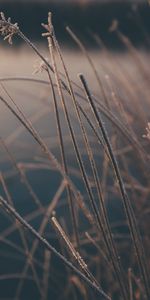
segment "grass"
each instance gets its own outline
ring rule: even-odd
[[[98,86],[98,92],[93,92],[83,73],[79,75],[80,83],[73,82],[53,28],[51,12],[48,16],[48,24],[41,23],[46,32],[41,35],[47,39],[50,60],[47,60],[38,49],[24,34],[20,29],[17,23],[14,24],[1,13],[0,28],[1,35],[11,44],[14,36],[19,36],[36,54],[42,61],[37,71],[45,72],[47,80],[15,78],[2,78],[0,99],[3,104],[17,121],[20,127],[14,132],[12,139],[15,144],[18,134],[24,130],[37,146],[32,161],[18,161],[9,146],[8,139],[1,138],[1,147],[13,169],[12,175],[4,171],[0,173],[1,191],[0,197],[2,222],[0,242],[4,249],[0,254],[0,260],[7,256],[8,262],[3,263],[2,272],[0,279],[6,282],[10,279],[10,290],[9,295],[11,299],[25,299],[29,297],[40,299],[99,299],[113,299],[134,300],[150,299],[149,276],[149,227],[147,221],[149,214],[149,156],[148,151],[149,141],[142,137],[148,121],[143,108],[140,104],[141,97],[148,101],[147,86],[149,82],[149,73],[140,53],[123,33],[119,31],[117,21],[113,22],[111,28],[127,49],[129,58],[135,63],[142,79],[142,84],[138,83],[134,90],[126,72],[116,58],[117,71],[108,67],[101,65],[106,81],[102,79],[90,55],[83,44],[71,29],[67,27],[67,31],[79,47],[90,66]],[[48,87],[46,98],[50,98],[47,104],[47,109],[29,118],[6,87],[6,82],[11,81],[27,81]],[[48,111],[53,120],[53,125],[55,129],[55,145],[54,149],[36,128],[36,123]],[[106,60],[110,60],[112,53],[108,50],[99,37],[92,33],[92,38],[102,45]],[[130,103],[129,107],[122,99],[124,89]],[[17,184],[17,189],[12,192],[11,186],[14,179]],[[49,187],[50,199],[45,199],[45,191]],[[3,286],[2,296],[4,300],[7,296],[7,292]],[[138,117],[138,131],[133,128]],[[15,198],[21,195],[19,206]],[[23,207],[22,201],[25,194],[26,202]],[[39,191],[36,182],[39,175]],[[71,149],[72,162],[68,154]],[[64,128],[64,123],[67,131],[67,140]],[[117,82],[117,90],[113,85]],[[42,179],[47,182],[42,185]],[[12,265],[15,259],[16,265]],[[5,253],[7,248],[9,252]]]

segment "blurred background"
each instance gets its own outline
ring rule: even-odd
[[[53,13],[53,20],[58,38],[71,46],[71,41],[65,31],[65,26],[68,25],[74,29],[84,40],[88,41],[89,46],[95,47],[96,43],[90,39],[91,32],[98,33],[107,45],[113,48],[121,48],[121,44],[118,40],[115,34],[110,33],[109,30],[113,19],[117,19],[119,23],[119,27],[122,32],[130,37],[132,41],[137,45],[145,45],[145,39],[149,47],[149,42],[146,36],[150,30],[150,13],[149,5],[147,0],[122,0],[124,1],[114,0],[29,0],[0,0],[0,9],[6,13],[6,15],[11,16],[13,20],[18,22],[20,25],[22,30],[32,38],[39,39],[42,32],[41,21],[46,22],[47,12],[50,11]]]

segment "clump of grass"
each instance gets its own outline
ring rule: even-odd
[[[87,300],[91,298],[123,300],[132,299],[141,300],[150,298],[148,265],[149,259],[146,247],[149,243],[147,227],[142,231],[138,213],[137,204],[135,200],[139,192],[141,198],[145,198],[145,202],[142,206],[143,215],[147,208],[147,199],[149,194],[147,162],[149,158],[143,146],[139,141],[134,131],[126,127],[128,120],[128,115],[124,108],[124,104],[119,102],[125,123],[116,114],[114,108],[117,102],[113,105],[104,84],[86,48],[75,34],[67,26],[67,31],[78,45],[88,61],[96,78],[99,88],[99,93],[97,97],[89,88],[84,75],[79,75],[81,86],[72,80],[54,31],[51,12],[48,16],[48,24],[42,24],[46,32],[41,35],[47,38],[50,58],[46,59],[37,48],[24,34],[20,29],[17,23],[12,24],[10,18],[6,19],[3,13],[1,13],[0,28],[1,35],[11,44],[14,36],[19,36],[32,48],[42,61],[38,70],[44,71],[47,75],[48,81],[26,79],[31,83],[35,82],[45,84],[49,87],[55,119],[58,151],[60,151],[60,159],[54,154],[50,147],[24,112],[1,82],[1,87],[6,96],[0,95],[0,100],[38,145],[38,151],[43,153],[42,162],[38,164],[35,160],[27,166],[26,162],[17,162],[6,141],[1,137],[1,144],[20,181],[26,189],[29,197],[36,207],[35,211],[28,215],[21,215],[17,209],[14,198],[9,191],[6,174],[1,172],[0,177],[1,186],[5,196],[0,195],[0,203],[4,211],[16,221],[11,227],[1,231],[1,241],[9,245],[24,256],[24,262],[21,266],[21,271],[19,278],[16,283],[15,299],[19,299],[25,292],[25,283],[29,276],[31,270],[33,283],[36,287],[38,299],[48,299],[52,290],[51,285],[53,281],[55,294],[57,287],[60,291],[57,296],[59,300],[63,289],[63,299],[83,299]],[[43,197],[37,195],[26,173],[28,168],[38,170],[44,169],[50,171],[49,181],[59,175],[59,185],[51,188],[55,190],[54,196],[45,204]],[[123,216],[120,224],[115,225],[118,231],[113,231],[113,225],[110,220],[109,209],[106,196],[110,190],[112,198],[110,202],[114,202],[114,197],[119,198],[119,207]],[[65,125],[68,131],[69,141],[73,150],[73,157],[76,162],[76,175],[80,183],[79,188],[72,174],[73,170],[68,161],[68,154],[65,137],[63,131],[62,114],[65,118]],[[118,30],[117,23],[113,23],[113,29],[127,48],[133,60],[137,61],[138,57],[137,51],[129,40]],[[147,184],[145,190],[141,182],[135,182],[131,169],[133,156],[138,163],[138,167]],[[123,146],[128,142],[126,151],[121,147],[120,154],[116,155],[119,136],[121,136]],[[50,217],[58,234],[53,234],[56,246],[52,245],[51,236]],[[20,240],[15,245],[8,237],[17,230]],[[71,112],[79,129],[79,134],[83,145],[81,146],[77,137],[71,114]],[[147,84],[146,71],[141,61],[137,65]],[[42,216],[37,229],[29,223],[37,216]],[[106,117],[108,122],[113,127],[108,134],[102,118]],[[119,225],[123,226],[124,222],[127,234],[121,231],[118,239]],[[123,84],[127,82],[126,91],[130,91],[130,86],[125,77],[121,77]],[[62,271],[55,261],[55,257],[64,264]],[[90,140],[89,130],[96,140],[93,145]],[[66,215],[60,213],[63,199]],[[44,249],[42,263],[38,261],[41,256],[41,245]],[[64,272],[66,279],[61,287],[61,277]],[[140,119],[144,122],[144,115],[139,108]],[[149,138],[149,125],[146,129],[146,137]],[[53,214],[54,210],[59,212],[57,219]],[[63,73],[58,70],[61,62]],[[105,49],[105,54],[109,57],[109,50]],[[123,258],[128,250],[128,258]],[[29,241],[30,233],[34,239]],[[99,152],[96,158],[95,149]],[[56,287],[55,277],[58,282]],[[102,96],[102,102],[98,98]],[[27,229],[29,235],[25,234]],[[118,96],[113,92],[113,96]]]

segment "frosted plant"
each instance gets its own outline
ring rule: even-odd
[[[8,40],[8,43],[11,44],[12,44],[12,39],[15,34],[18,34],[19,30],[18,24],[16,23],[12,24],[11,22],[11,18],[6,19],[4,14],[2,11],[0,14],[0,33],[4,38],[4,40]]]
[[[143,137],[149,139],[150,141],[150,122],[148,122],[147,125],[146,130],[146,134],[143,135]]]

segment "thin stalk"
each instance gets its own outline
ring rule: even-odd
[[[100,91],[102,93],[102,97],[104,100],[107,107],[108,108],[109,108],[109,104],[104,88],[98,73],[92,60],[88,52],[85,47],[81,41],[73,31],[67,26],[66,29],[69,34],[79,47],[87,59],[92,69],[96,79],[97,80]]]
[[[132,277],[131,273],[132,275],[132,271],[129,267],[128,272],[128,274],[129,288],[130,300],[133,300],[133,291],[132,281]]]
[[[118,37],[121,41],[127,48],[135,62],[139,69],[142,75],[143,73],[145,80],[149,82],[149,76],[146,69],[144,63],[143,65],[143,61],[142,61],[140,56],[136,49],[128,37],[123,34],[117,27],[116,29],[116,33]]]
[[[51,254],[52,253],[47,250],[45,250],[44,260],[43,275],[43,294],[41,300],[47,300],[48,298],[49,281],[50,263],[51,255]]]
[[[98,287],[99,285],[99,284],[96,280],[92,274],[89,270],[87,265],[83,259],[78,251],[76,251],[76,250],[63,229],[56,218],[56,217],[53,216],[51,219],[52,222],[55,228],[60,235],[61,237],[65,242],[71,254],[78,263],[82,270],[87,276],[90,280],[94,282]]]
[[[57,101],[55,93],[54,87],[50,73],[48,69],[47,70],[47,71],[50,83],[52,94],[56,119],[58,135],[59,137],[59,142],[61,154],[63,166],[64,171],[67,176],[68,176],[68,170],[66,158],[64,146],[63,136],[61,126]],[[71,216],[73,227],[75,238],[76,244],[79,249],[79,236],[77,226],[77,222],[75,210],[74,206],[73,201],[71,190],[69,186],[67,184],[66,190],[67,188],[67,197],[68,199]]]

